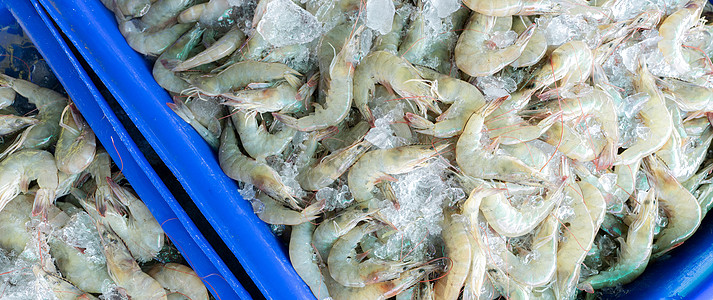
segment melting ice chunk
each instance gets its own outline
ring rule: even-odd
[[[321,25],[317,19],[313,15],[289,0],[275,0],[266,5],[266,11],[261,20],[257,26],[257,30],[268,42],[277,47],[279,47],[296,44],[302,44],[310,42],[321,35]]]
[[[435,9],[439,18],[443,18],[447,17],[460,8],[460,0],[429,0]]]
[[[395,7],[392,0],[368,0],[366,7],[366,23],[367,27],[379,32],[381,35],[386,34],[391,31],[395,11]]]

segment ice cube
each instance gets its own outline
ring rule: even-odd
[[[490,41],[494,44],[495,48],[500,49],[507,47],[514,44],[514,43],[517,38],[517,32],[510,30],[506,31],[499,31],[492,33],[491,38],[490,36]]]
[[[460,8],[460,0],[429,0],[435,9],[439,18],[445,18],[449,16]]]
[[[406,140],[400,137],[396,136],[391,124],[398,118],[399,119],[403,118],[403,105],[399,104],[393,109],[382,115],[381,108],[377,107],[374,111],[374,115],[377,119],[375,120],[374,127],[370,129],[364,139],[381,149],[387,149],[401,146],[406,144]]]
[[[265,13],[257,26],[257,30],[268,42],[277,47],[298,44],[302,44],[310,42],[321,35],[321,24],[313,15],[289,0],[275,0],[267,4]]]
[[[511,92],[515,91],[516,87],[516,84],[514,79],[508,77],[488,76],[481,77],[477,77],[475,84],[483,93],[487,101],[491,101],[502,97],[509,96]]]
[[[388,33],[392,30],[392,25],[395,12],[395,7],[392,0],[368,0],[366,4],[366,26],[378,32],[383,35]]]

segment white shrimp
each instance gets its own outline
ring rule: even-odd
[[[535,30],[535,25],[532,25],[523,32],[517,39],[514,44],[501,49],[489,49],[486,42],[496,26],[495,22],[502,22],[507,23],[506,30],[510,29],[512,21],[512,17],[495,17],[484,15],[477,13],[473,13],[459,38],[454,51],[455,62],[459,69],[471,76],[486,76],[491,75],[499,71],[511,63],[518,59],[526,47]]]

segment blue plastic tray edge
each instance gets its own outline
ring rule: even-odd
[[[115,96],[129,116],[166,164],[176,176],[204,215],[241,263],[265,297],[277,299],[313,299],[313,295],[292,267],[283,248],[265,224],[255,216],[249,204],[237,194],[237,185],[222,172],[214,154],[193,129],[182,121],[166,107],[165,103],[171,101],[166,92],[156,84],[143,58],[131,49],[119,32],[112,14],[98,1],[40,0],[51,16]]]
[[[96,132],[98,137],[115,161],[121,161],[125,175],[140,196],[145,199],[159,199],[165,207],[167,202],[176,201],[145,159],[81,67],[48,18],[39,4],[22,1],[13,1],[7,6],[54,71],[60,66],[69,68],[56,73],[61,82]],[[169,210],[164,209],[162,213],[156,213],[157,207],[149,207],[177,246],[214,294],[218,297],[232,295],[247,299],[251,298],[234,277],[190,220],[186,223],[168,221],[180,219]],[[213,264],[205,264],[206,259]],[[40,23],[37,18],[42,19]],[[97,112],[102,114],[97,116]]]

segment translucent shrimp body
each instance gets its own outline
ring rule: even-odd
[[[508,31],[512,23],[512,17],[496,17],[488,16],[473,12],[463,32],[460,36],[454,52],[455,56],[455,62],[459,69],[471,76],[486,76],[494,74],[519,58],[526,47],[535,30],[534,25],[525,30],[518,38],[514,44],[501,49],[488,49],[486,42],[489,36],[496,27],[506,27]],[[501,22],[508,24],[499,26],[495,24]]]
[[[31,181],[36,180],[40,188],[36,191],[32,214],[37,215],[41,213],[45,216],[49,205],[51,205],[55,199],[55,192],[59,185],[58,172],[54,158],[49,152],[41,150],[32,150],[28,149],[19,151],[12,154],[0,162],[0,210],[5,207],[9,201],[16,197],[20,192],[27,192]]]

